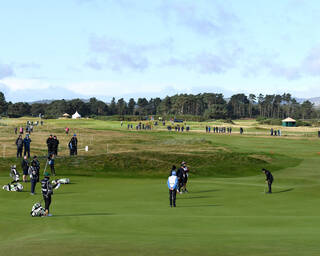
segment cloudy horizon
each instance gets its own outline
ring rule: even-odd
[[[309,98],[320,96],[320,36],[315,25],[319,19],[320,3],[313,1],[294,0],[253,2],[248,0],[241,1],[233,0],[216,1],[200,0],[196,2],[189,0],[164,1],[102,0],[84,0],[56,1],[51,3],[35,0],[25,2],[13,0],[2,4],[1,29],[3,37],[0,41],[0,91],[4,92],[7,100],[15,102],[20,101],[30,102],[45,99],[98,98],[108,102],[112,98],[164,97],[180,93],[223,93],[227,98],[236,93],[273,94],[291,93],[294,97]]]

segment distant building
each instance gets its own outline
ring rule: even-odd
[[[296,125],[296,120],[293,119],[289,117],[283,120],[282,121],[282,126],[289,127],[295,127]]]

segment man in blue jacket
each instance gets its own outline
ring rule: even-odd
[[[172,171],[172,172],[171,176],[168,177],[167,186],[168,184],[169,191],[170,207],[176,207],[176,192],[178,185],[178,179],[175,171]]]
[[[27,134],[23,141],[24,147],[24,155],[25,157],[27,153],[28,154],[28,158],[30,158],[30,147],[31,139],[30,139],[28,134]]]

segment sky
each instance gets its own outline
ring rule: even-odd
[[[271,94],[290,93],[297,98],[308,98],[320,96],[320,34],[317,29],[320,22],[320,1],[314,0],[187,0],[59,0],[52,1],[34,0],[25,1],[11,0],[1,2],[0,11],[0,89],[8,101],[16,102],[21,101],[28,102],[47,99],[97,98],[108,102],[113,98],[163,97],[181,93],[223,93],[227,98],[236,93]]]

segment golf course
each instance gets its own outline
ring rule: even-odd
[[[36,126],[31,136],[31,156],[37,155],[41,164],[41,175],[45,167],[47,153],[46,140],[50,134],[56,135],[60,141],[59,154],[55,161],[57,178],[70,178],[71,184],[62,184],[53,194],[51,207],[52,217],[31,217],[30,212],[33,204],[41,200],[41,184],[36,185],[36,195],[30,195],[30,183],[21,183],[24,187],[23,192],[0,191],[0,255],[12,256],[17,255],[29,256],[34,255],[58,256],[88,255],[92,256],[109,255],[159,255],[276,256],[316,256],[320,255],[320,139],[317,135],[318,127],[279,127],[259,124],[256,120],[234,120],[232,124],[221,121],[203,122],[186,122],[191,127],[189,132],[168,131],[164,125],[153,126],[151,130],[127,129],[128,122],[108,121],[89,119],[53,119],[44,121],[43,126]],[[21,175],[21,159],[17,159],[14,128],[24,126],[27,120],[35,121],[39,119],[26,117],[0,119],[0,187],[12,181],[9,175],[11,165],[16,164]],[[189,193],[177,194],[177,208],[170,208],[167,181],[172,165],[178,165],[185,160],[190,169],[188,188]],[[261,171],[262,167],[270,170],[274,177],[273,194],[266,194],[265,176]],[[70,157],[67,145],[74,132],[79,139],[78,156]],[[205,133],[205,125],[232,127],[232,134]],[[270,136],[270,127],[282,129],[282,136]],[[70,128],[70,134],[65,134],[65,126]],[[240,136],[239,127],[245,130]],[[129,122],[135,126],[138,122]]]

